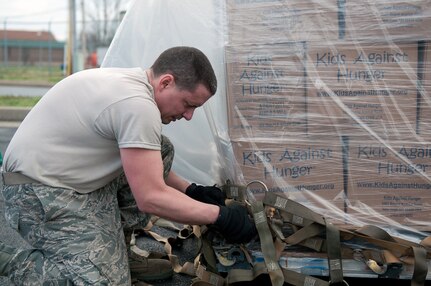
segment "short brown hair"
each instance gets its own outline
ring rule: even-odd
[[[154,75],[156,77],[166,73],[172,74],[174,76],[175,82],[180,89],[185,89],[191,91],[195,90],[198,84],[202,84],[209,90],[212,95],[214,95],[217,89],[217,80],[211,64],[206,56],[198,49],[191,47],[180,46],[166,49],[156,60],[151,67]]]

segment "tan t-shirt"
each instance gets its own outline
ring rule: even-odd
[[[118,176],[122,171],[122,166],[119,149],[133,147],[160,150],[160,139],[162,126],[160,112],[156,105],[152,88],[148,81],[146,72],[140,68],[101,68],[79,72],[61,81],[50,90],[31,111],[23,121],[13,137],[5,153],[4,160],[4,170],[10,172],[20,172],[46,185],[74,189],[81,193],[87,193],[104,186]]]

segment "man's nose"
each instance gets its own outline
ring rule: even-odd
[[[194,112],[195,108],[189,108],[191,109],[185,110],[187,111],[183,113],[183,117],[188,121],[192,119]]]

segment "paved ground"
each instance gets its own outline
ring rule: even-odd
[[[22,81],[16,81],[0,80],[0,95],[26,96],[42,96],[54,85],[51,83],[34,82]]]

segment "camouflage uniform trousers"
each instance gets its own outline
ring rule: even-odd
[[[125,177],[124,173],[102,188],[87,194],[81,194],[72,189],[54,188],[38,183],[3,186],[6,220],[32,247],[32,249],[20,250],[10,263],[9,279],[16,285],[122,285],[131,285],[131,280],[128,264],[127,252],[123,230],[130,229],[138,229],[146,226],[151,216],[139,211]],[[162,136],[162,153],[165,179],[169,172],[173,161],[174,151],[172,144],[166,137]]]

